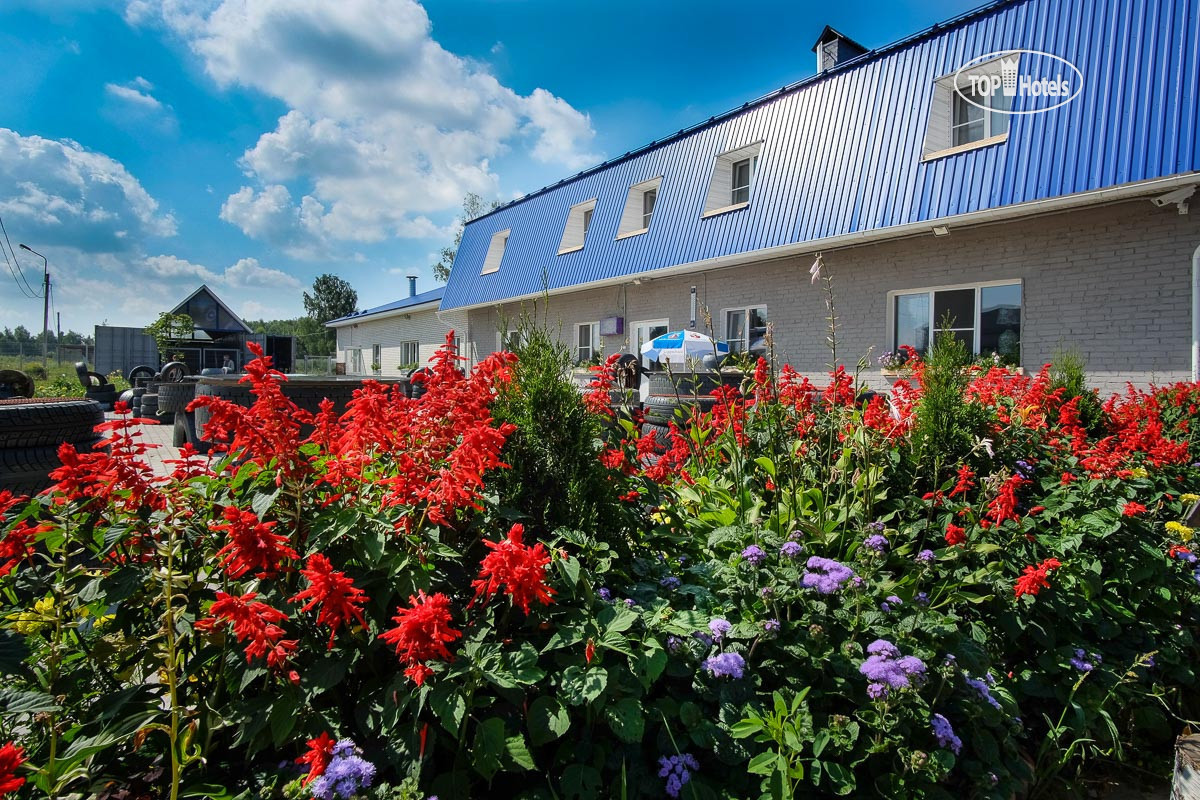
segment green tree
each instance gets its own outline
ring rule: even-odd
[[[143,332],[154,339],[161,360],[165,362],[170,360],[170,352],[171,346],[179,341],[192,338],[195,328],[193,319],[188,314],[175,314],[168,312],[162,312],[156,321],[144,328]]]
[[[497,200],[485,201],[478,195],[472,192],[465,196],[463,202],[463,213],[457,221],[457,228],[452,245],[446,247],[441,250],[439,261],[431,266],[435,280],[442,281],[448,280],[453,262],[467,223],[499,207],[501,203]]]
[[[316,322],[323,334],[311,343],[313,351],[318,351],[322,354],[332,353],[336,346],[336,333],[332,330],[323,328],[326,322],[353,313],[357,306],[357,293],[346,280],[331,274],[322,274],[315,279],[312,294],[305,292],[303,296],[303,303],[310,319]]]

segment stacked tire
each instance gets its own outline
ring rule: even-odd
[[[173,419],[174,427],[172,444],[178,448],[190,440],[194,442],[194,414],[189,414],[186,409],[189,403],[195,398],[197,390],[197,379],[186,379],[179,383],[164,383],[159,386],[157,406],[160,417]],[[193,431],[189,438],[189,425]]]
[[[86,362],[76,362],[75,367],[79,380],[85,391],[85,397],[100,404],[105,411],[111,410],[118,397],[118,393],[115,387],[108,381],[107,377],[97,372],[88,370]]]
[[[710,394],[721,385],[740,383],[741,374],[726,376],[719,372],[682,373],[650,372],[645,377],[650,391],[643,404],[644,419],[643,433],[655,432],[662,441],[669,433],[668,425],[672,422],[679,424],[693,413],[702,414],[712,410],[718,401]]]
[[[57,448],[65,442],[80,452],[92,451],[101,438],[94,430],[104,419],[104,411],[98,402],[88,399],[64,398],[46,398],[28,399],[16,398],[0,401],[0,491],[8,490],[16,494],[37,494],[53,485],[48,473],[61,466]]]

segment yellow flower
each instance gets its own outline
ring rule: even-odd
[[[1181,495],[1181,501],[1185,503],[1194,503],[1200,500],[1200,495],[1192,493],[1185,493]]]
[[[1136,467],[1131,470],[1131,477],[1139,479],[1148,477],[1148,471],[1143,467]]]
[[[1194,532],[1192,528],[1188,527],[1177,521],[1169,521],[1164,525],[1167,531],[1176,535],[1185,543],[1190,541],[1193,537]]]
[[[48,596],[35,602],[33,610],[13,613],[5,617],[6,626],[24,635],[33,635],[38,633],[53,619],[54,601],[53,596]]]

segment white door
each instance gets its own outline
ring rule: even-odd
[[[640,356],[642,346],[647,342],[669,331],[669,319],[664,319],[635,322],[633,326],[633,335],[631,339],[631,353]],[[643,366],[648,368],[652,365],[646,358],[642,359]]]

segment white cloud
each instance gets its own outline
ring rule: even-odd
[[[106,92],[113,97],[139,107],[145,110],[156,111],[163,109],[162,103],[149,93],[133,86],[124,86],[108,82],[105,87]]]
[[[204,282],[215,281],[218,276],[213,272],[205,267],[171,255],[159,255],[146,258],[143,263],[153,275],[163,278],[193,278]]]
[[[120,163],[103,154],[87,150],[72,140],[53,140],[35,136],[23,136],[12,130],[0,128],[0,212],[10,230],[20,230],[23,237],[46,246],[71,247],[90,253],[128,252],[146,237],[169,237],[175,234],[175,221],[169,213],[161,213],[158,203]]]
[[[255,258],[242,258],[233,265],[227,268],[221,277],[223,283],[233,288],[299,289],[302,285],[295,277],[276,269],[264,267]]]
[[[376,242],[392,238],[448,238],[451,232],[430,220],[458,208],[467,191],[494,197],[500,184],[489,162],[513,148],[527,149],[537,161],[575,169],[599,160],[588,148],[594,136],[589,117],[543,88],[522,96],[499,82],[483,65],[448,52],[433,37],[427,12],[413,0],[208,0],[198,6],[177,0],[134,0],[126,6],[126,20],[139,25],[158,18],[191,46],[218,85],[248,87],[281,100],[291,109],[242,156],[241,165],[252,182],[229,197],[220,216],[250,236],[276,244],[293,256],[314,258],[328,255],[336,242]]]

